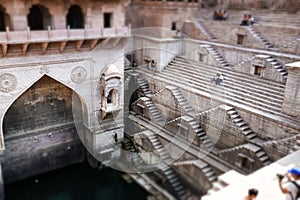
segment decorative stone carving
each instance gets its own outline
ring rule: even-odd
[[[13,74],[7,73],[5,73],[0,75],[0,91],[8,93],[7,92],[13,91],[16,88],[17,84],[17,80],[15,76]]]
[[[87,72],[86,69],[82,68],[84,67],[78,66],[74,68],[71,72],[71,80],[76,83],[80,83],[84,81],[85,80],[87,76]]]
[[[120,104],[121,79],[121,73],[116,65],[112,64],[108,66],[103,70],[102,75],[100,79],[101,87],[100,93],[101,97],[101,118],[102,120],[106,118],[112,118],[113,120],[113,116],[117,116],[121,109]]]
[[[40,67],[40,74],[46,74],[50,72],[49,67],[45,65],[44,65]]]

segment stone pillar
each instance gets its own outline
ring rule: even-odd
[[[4,192],[4,185],[2,173],[2,168],[0,164],[0,200],[4,200],[5,195]]]
[[[285,65],[287,67],[288,71],[288,76],[284,95],[284,99],[282,108],[282,112],[286,114],[291,115],[295,117],[300,118],[300,61],[298,62],[292,63]]]
[[[11,19],[12,29],[15,31],[25,31],[27,28],[27,16],[21,15],[10,15]]]
[[[52,18],[52,28],[56,30],[59,29],[66,29],[67,25],[66,18],[66,16],[62,15],[53,15]]]

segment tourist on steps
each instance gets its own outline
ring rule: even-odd
[[[220,85],[224,78],[221,73],[217,73],[217,75],[215,79],[215,83],[216,85]]]
[[[150,67],[151,74],[154,74],[155,69],[156,65],[155,61],[153,60],[151,60],[150,64],[149,68]]]
[[[248,194],[245,198],[245,200],[255,200],[258,194],[258,190],[254,188],[248,190]]]
[[[285,175],[281,175],[279,174],[277,175],[279,183],[279,187],[282,193],[285,194],[286,194],[286,196],[285,200],[296,200],[298,199],[297,195],[300,189],[300,168],[293,168],[287,171],[289,172]],[[287,180],[284,184],[283,181],[286,177]]]

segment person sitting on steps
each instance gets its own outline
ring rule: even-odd
[[[217,75],[215,79],[215,83],[216,85],[220,85],[224,78],[221,73],[217,73]]]

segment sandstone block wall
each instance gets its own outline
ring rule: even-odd
[[[5,1],[1,1],[1,6],[5,9],[5,13],[9,16],[9,20],[6,26],[12,28],[10,29],[16,31],[27,30],[27,16],[29,13],[30,8],[34,5],[38,5],[43,7],[51,15],[51,19],[49,22],[50,27],[53,29],[65,29],[67,26],[66,18],[69,8],[73,5],[78,5],[81,9],[82,13],[84,17],[84,25],[90,28],[98,28],[103,27],[103,18],[104,13],[112,13],[112,26],[116,27],[125,25],[125,12],[124,5],[122,1],[116,1],[112,2],[104,1],[95,1],[91,2],[74,0],[76,1],[65,1],[63,2],[58,0],[50,1],[43,1],[37,0],[23,1],[17,0],[12,3],[8,0],[3,0]]]

